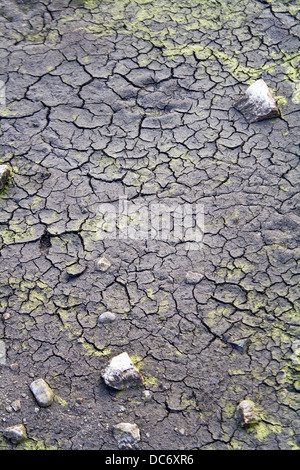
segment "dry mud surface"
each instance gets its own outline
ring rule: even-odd
[[[1,341],[0,390],[0,449],[118,449],[118,445],[111,428],[121,422],[136,423],[141,433],[134,449],[199,449],[299,450],[299,267],[299,60],[299,1],[275,0],[256,1],[98,0],[49,0],[37,1],[0,0],[0,78],[5,85],[5,99],[0,108],[1,164],[9,164],[12,176],[0,195],[0,337]],[[182,239],[119,236],[121,225],[114,233],[109,225],[103,226],[103,203],[118,209],[121,196],[132,207],[149,207],[153,204],[182,208],[202,205],[204,213],[204,237],[198,249],[192,249],[186,232]],[[232,104],[257,78],[264,78],[281,109],[281,117],[249,124]],[[143,376],[144,385],[120,391],[107,388],[100,373],[112,357],[126,351]],[[55,393],[54,403],[45,409],[38,406],[30,390],[31,381],[43,377]],[[243,398],[253,400],[259,411],[259,423],[244,428],[236,417],[236,408]],[[6,427],[23,422],[29,439],[15,446],[2,435]],[[112,265],[105,271],[95,270],[95,261],[104,255]],[[98,323],[99,314],[108,311],[116,316],[111,323]],[[122,223],[138,223],[135,212]],[[15,412],[15,401],[20,400],[21,409]]]

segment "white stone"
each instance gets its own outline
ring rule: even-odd
[[[111,263],[110,262],[107,258],[103,257],[100,257],[96,262],[96,269],[100,271],[105,272],[111,267]]]
[[[125,423],[120,423],[114,426],[113,427],[113,435],[116,440],[117,440],[118,444],[126,443],[127,444],[134,444],[140,440],[140,431],[138,427],[134,422],[134,424],[123,422]]]
[[[101,323],[112,323],[115,319],[116,317],[114,313],[107,311],[99,315],[98,322]]]
[[[8,179],[10,174],[10,170],[8,166],[9,165],[2,164],[4,165],[0,165],[0,190],[4,187]]]
[[[150,401],[152,398],[152,392],[148,390],[144,390],[143,393],[143,397],[145,401]]]
[[[6,363],[6,347],[4,341],[0,340],[0,365],[5,365]]]
[[[102,373],[102,377],[106,384],[107,385],[113,388],[120,390],[135,386],[142,383],[142,378],[138,370],[134,365],[131,360],[128,354],[124,352],[113,358],[105,369]]]
[[[239,405],[237,410],[242,420],[243,425],[246,425],[256,423],[259,419],[257,412],[255,408],[255,404],[250,400],[243,400]]]
[[[40,378],[41,379],[37,379],[30,384],[30,388],[36,400],[41,407],[46,407],[50,406],[53,402],[54,398],[54,394],[52,390],[49,386],[45,381],[44,379]]]
[[[250,85],[244,94],[234,105],[235,108],[242,113],[247,121],[251,123],[265,119],[280,116],[280,113],[277,107],[276,102],[271,93],[267,85],[262,78]]]

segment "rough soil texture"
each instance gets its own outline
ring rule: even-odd
[[[299,264],[299,73],[300,1],[136,0],[44,0],[40,1],[0,0],[0,79],[5,83],[6,101],[0,108],[1,163],[10,165],[12,176],[0,196],[1,251],[0,262],[0,336],[3,353],[0,368],[0,449],[119,449],[111,429],[120,422],[136,423],[142,436],[134,449],[261,449],[299,449],[299,346]],[[99,236],[102,203],[118,205],[121,195],[131,203],[175,205],[200,204],[204,206],[205,232],[202,248],[190,251],[184,242],[159,239],[121,239]],[[262,77],[274,93],[282,117],[249,124],[232,105],[252,82]],[[118,392],[107,388],[100,373],[112,357],[126,351],[143,376],[144,385]],[[53,405],[39,409],[29,388],[32,381],[43,377],[55,393]],[[260,422],[243,428],[236,418],[237,405],[245,399],[253,401],[259,410]],[[6,427],[23,423],[29,439],[15,446],[2,436]],[[112,265],[105,271],[95,270],[95,261],[104,255]],[[114,322],[98,324],[99,314],[109,311],[115,315]],[[186,283],[187,272],[202,274],[199,278]],[[14,411],[11,404],[20,399],[21,409]]]

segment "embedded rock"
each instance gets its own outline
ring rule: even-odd
[[[251,424],[257,423],[259,419],[257,412],[255,408],[255,404],[250,400],[243,400],[239,405],[237,409],[238,415],[238,416],[242,422],[243,426]]]
[[[11,404],[11,408],[16,412],[21,410],[21,401],[18,399],[14,400]]]
[[[30,384],[30,388],[36,400],[41,407],[46,407],[50,406],[53,402],[54,398],[54,394],[52,390],[49,386],[45,381],[45,380],[41,378],[34,381]]]
[[[233,106],[244,115],[245,119],[250,123],[266,119],[280,116],[280,113],[275,101],[267,85],[262,78],[255,82],[247,89],[245,93]]]
[[[125,352],[117,356],[115,356],[101,374],[104,381],[107,385],[118,390],[122,390],[128,388],[133,387],[137,385],[142,384],[142,378],[137,368],[133,364],[128,354]]]
[[[114,426],[113,427],[113,435],[116,440],[119,444],[134,444],[140,440],[140,431],[138,427],[135,423],[133,424],[123,422],[125,423],[120,423]]]
[[[228,341],[228,342],[232,347],[232,348],[236,350],[241,354],[243,354],[247,352],[250,344],[250,339],[248,338],[244,338],[246,339],[242,339],[234,341]]]
[[[197,284],[203,277],[203,275],[197,272],[188,271],[186,274],[185,281],[186,284]]]
[[[7,182],[10,175],[10,170],[8,166],[9,165],[0,165],[0,192]]]
[[[101,314],[100,315],[98,319],[98,323],[102,324],[105,323],[111,323],[115,321],[116,315],[114,313],[107,311]]]
[[[4,436],[13,443],[17,444],[21,442],[27,438],[27,435],[26,430],[23,424],[19,424],[6,428],[4,432]]]
[[[6,348],[5,344],[3,340],[0,340],[0,365],[5,365],[6,363]]]
[[[144,390],[142,395],[144,400],[147,402],[151,400],[152,398],[152,392],[148,390]]]
[[[111,263],[110,262],[107,258],[103,257],[100,257],[96,262],[96,269],[100,271],[105,272],[111,267]]]

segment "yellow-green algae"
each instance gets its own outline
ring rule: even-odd
[[[101,357],[110,355],[112,351],[111,347],[107,347],[100,351],[101,350],[96,349],[96,348],[93,344],[86,342],[87,341],[83,338],[81,338],[81,345],[83,348],[83,352],[85,355],[92,356]]]
[[[135,367],[140,371],[143,367],[143,361],[142,357],[137,354],[130,354],[130,358]]]
[[[262,420],[258,422],[251,424],[245,426],[245,430],[250,433],[251,433],[260,441],[262,441],[267,438],[269,434],[274,433],[278,434],[282,432],[283,430],[282,426],[269,423],[265,421]]]
[[[57,445],[48,445],[45,440],[39,439],[33,436],[27,436],[27,439],[26,439],[13,447],[14,450],[32,450],[36,451],[41,450],[59,450],[59,446]],[[3,440],[2,441],[0,437],[0,450],[10,450],[12,446],[13,445],[3,438]]]
[[[124,35],[133,34],[137,37],[149,41],[155,46],[159,47],[163,56],[169,58],[179,55],[188,56],[193,54],[201,60],[212,59],[217,60],[235,79],[244,81],[248,83],[256,79],[264,72],[273,72],[277,66],[285,66],[285,77],[293,87],[293,100],[298,103],[300,99],[299,67],[297,68],[300,56],[298,50],[290,53],[272,51],[265,64],[257,68],[253,68],[240,63],[237,57],[239,51],[233,51],[229,54],[222,48],[217,46],[208,46],[199,42],[195,42],[188,36],[191,31],[207,33],[225,28],[229,36],[236,30],[243,27],[247,18],[254,14],[258,16],[264,10],[265,6],[259,2],[252,4],[245,0],[233,0],[226,2],[221,2],[214,0],[201,1],[197,0],[188,0],[183,4],[177,0],[118,0],[113,2],[105,0],[100,3],[99,0],[73,1],[74,9],[60,19],[58,27],[62,28],[62,33],[68,25],[73,31],[82,29],[97,36],[109,36],[121,30]],[[296,5],[287,5],[280,1],[271,4],[274,10],[285,11],[295,16],[298,12]],[[80,20],[84,17],[84,13],[88,8],[95,20],[83,25]],[[254,36],[250,37],[252,50],[256,50],[259,46],[260,39]],[[263,37],[267,43],[267,32]],[[146,61],[150,58],[144,57]],[[283,104],[281,99],[279,104]]]
[[[253,16],[259,17],[266,7],[262,2],[249,3],[248,0],[232,0],[225,2],[214,0],[187,0],[183,3],[178,0],[117,0],[113,2],[109,0],[73,0],[60,18],[51,29],[44,29],[35,32],[31,31],[17,36],[16,41],[24,40],[30,43],[40,43],[45,41],[50,48],[54,49],[64,33],[81,30],[99,37],[112,35],[121,31],[123,35],[132,34],[139,38],[149,41],[160,49],[163,56],[169,58],[179,55],[188,56],[193,54],[201,60],[213,59],[219,62],[226,71],[237,80],[249,83],[257,78],[264,72],[273,72],[279,66],[285,68],[285,78],[291,85],[293,89],[293,100],[298,104],[300,100],[299,61],[300,54],[298,50],[290,53],[272,50],[266,59],[265,64],[257,68],[253,68],[240,63],[236,55],[243,55],[243,51],[234,50],[229,53],[219,46],[208,46],[192,39],[191,31],[207,33],[224,28],[227,34],[226,39],[237,32],[242,40],[241,28],[247,23],[247,19]],[[293,5],[282,1],[268,1],[274,12],[286,12],[295,17],[299,12],[300,4],[297,0]],[[268,32],[259,37],[251,36],[247,39],[246,44],[251,44],[251,50],[257,50],[263,35],[264,42],[268,44]],[[141,54],[138,60],[143,62],[141,66],[146,65],[152,60],[149,54]],[[88,11],[91,21],[84,20]],[[279,104],[284,104],[281,98]],[[9,112],[3,108],[4,113]]]
[[[146,388],[157,387],[158,385],[158,381],[157,377],[151,376],[146,377],[148,376],[143,375],[143,383]]]

